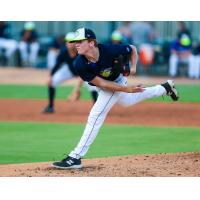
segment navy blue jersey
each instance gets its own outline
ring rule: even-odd
[[[132,48],[128,45],[115,45],[111,44],[103,45],[105,44],[100,44],[98,45],[99,51],[99,59],[96,63],[88,61],[85,56],[81,55],[78,56],[75,61],[74,67],[80,77],[85,81],[89,82],[95,78],[97,76],[103,78],[103,79],[112,81],[116,79],[120,74],[119,70],[117,70],[113,67],[113,63],[115,59],[121,55],[130,55],[132,51]]]
[[[29,31],[27,30],[22,30],[20,34],[20,35],[23,41],[24,40],[26,42],[30,43],[36,41],[38,37],[38,32],[37,34],[36,30]]]

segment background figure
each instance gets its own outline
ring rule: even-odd
[[[66,43],[65,49],[64,47],[60,49],[60,52],[57,58],[55,66],[52,68],[48,82],[48,104],[43,111],[43,113],[54,113],[54,109],[55,105],[54,104],[56,93],[56,87],[63,82],[74,78],[78,75],[77,74],[74,68],[73,63],[77,55],[77,51],[75,47],[74,43],[69,43],[74,37],[74,32],[70,32],[66,35],[65,39]],[[77,85],[74,90],[70,98],[68,99],[73,101],[78,99],[80,96],[80,88],[83,83],[79,77],[78,80],[79,78]],[[96,87],[87,85],[89,88],[94,102],[96,101],[97,97],[97,91]]]
[[[125,21],[121,23],[123,24],[118,28],[118,31],[122,34],[123,38],[125,44],[129,44],[132,43],[132,36],[131,23],[133,22],[128,21]]]
[[[190,78],[194,78],[196,69],[195,68],[196,64],[195,63],[195,58],[193,54],[192,53],[192,40],[190,31],[187,28],[185,23],[183,22],[178,22],[178,27],[179,29],[177,33],[177,38],[172,42],[171,47],[171,53],[169,61],[169,75],[173,77],[175,77],[177,74],[177,68],[179,63],[184,63],[188,64],[188,75]]]
[[[22,65],[25,66],[33,66],[35,67],[37,63],[37,60],[39,49],[40,46],[38,40],[37,42],[38,36],[38,34],[36,30],[35,29],[35,24],[32,22],[27,22],[24,24],[24,28],[21,33],[21,39],[19,43],[19,49],[22,62]]]
[[[153,43],[155,40],[157,36],[157,34],[153,26],[150,22],[146,22],[142,21],[141,22],[137,21],[139,22],[132,22],[131,28],[132,34],[132,40],[137,49],[139,53],[139,58],[140,64],[144,65],[145,66],[149,65],[153,63],[154,55],[154,50]]]
[[[121,33],[119,31],[115,30],[116,31],[113,31],[111,35],[111,39],[110,43],[113,44],[122,44],[123,42],[123,37]]]
[[[134,44],[135,44],[138,49],[140,48],[140,45],[145,44],[153,44],[151,43],[155,40],[156,34],[154,28],[150,22],[141,22],[137,21],[139,22],[132,22],[131,28],[132,32],[132,40]]]
[[[47,57],[47,68],[51,70],[55,65],[56,64],[56,60],[59,54],[60,50],[62,50],[65,46],[65,36],[63,35],[61,35],[55,38],[54,39],[51,44],[48,50]]]
[[[0,24],[0,48],[1,60],[0,60],[2,65],[7,65],[9,60],[15,51],[16,51],[17,47],[17,41],[14,41],[16,40],[10,38],[10,25],[7,23],[3,21],[1,21]]]

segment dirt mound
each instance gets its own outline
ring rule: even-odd
[[[84,177],[88,176],[95,177],[152,177],[175,177],[179,176],[190,177],[194,177],[200,176],[200,153],[179,153],[175,154],[165,154],[137,155],[117,157],[106,158],[92,159],[83,159],[83,163],[84,167],[78,170],[61,170],[55,169],[51,167],[51,163],[36,163],[22,164],[0,165],[0,176],[19,177],[49,177],[47,176],[56,177]]]

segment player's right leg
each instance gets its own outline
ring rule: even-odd
[[[113,106],[116,102],[119,97],[119,93],[111,92],[103,90],[101,90],[100,89],[98,98],[91,111],[90,112],[86,126],[82,136],[78,144],[74,150],[70,152],[70,154],[64,159],[60,161],[56,162],[55,162],[51,165],[56,168],[69,169],[76,168],[80,168],[81,164],[81,158],[86,154],[89,149],[89,148],[95,139],[98,134],[99,130],[101,127],[108,113]]]

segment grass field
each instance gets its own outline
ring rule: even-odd
[[[0,122],[0,128],[1,132],[0,137],[0,164],[11,163],[40,162],[61,159],[65,153],[69,153],[79,140],[85,125],[79,124],[70,124],[38,123]],[[88,153],[86,158],[106,157],[113,156],[136,154],[167,153],[178,152],[187,152],[200,151],[200,128],[169,128],[132,126],[118,125],[104,125],[97,138]]]
[[[4,98],[31,99],[46,99],[47,97],[47,87],[45,86],[40,86],[32,85],[34,86],[26,85],[0,85],[0,98]],[[177,87],[181,97],[179,102],[200,102],[200,85],[177,85]],[[56,98],[59,99],[66,99],[72,90],[74,86],[59,86],[57,92]],[[82,94],[81,99],[84,100],[89,100],[90,98],[90,94],[86,88],[82,86]],[[153,101],[157,102],[159,101],[163,101],[162,97],[158,97],[160,98],[155,98],[147,101]],[[167,102],[172,101],[168,98],[164,98],[164,102]]]

